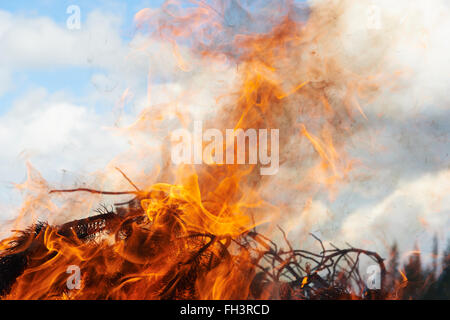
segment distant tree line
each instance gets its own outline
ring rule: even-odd
[[[433,240],[432,259],[431,264],[425,268],[422,262],[421,252],[416,245],[414,251],[410,254],[406,265],[400,266],[398,248],[396,243],[391,247],[389,260],[388,273],[386,279],[385,287],[389,290],[392,298],[409,299],[415,300],[420,299],[432,300],[443,299],[450,300],[450,238],[447,242],[447,246],[440,260],[438,249],[439,249],[437,235]],[[439,265],[442,265],[439,271]],[[438,274],[441,269],[443,271]]]

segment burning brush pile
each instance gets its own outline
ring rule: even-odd
[[[205,85],[204,73],[214,74],[221,90],[212,91],[216,104],[203,119],[204,126],[220,132],[248,133],[230,144],[220,135],[202,141],[194,151],[184,153],[184,163],[175,165],[165,158],[155,181],[145,181],[123,164],[117,164],[118,172],[131,190],[104,188],[48,188],[39,196],[64,200],[72,197],[98,196],[100,200],[121,198],[112,206],[101,206],[91,217],[73,220],[70,205],[65,205],[65,223],[49,223],[34,214],[31,223],[0,243],[0,295],[2,299],[378,299],[419,298],[434,290],[438,292],[447,281],[448,269],[439,280],[432,276],[421,277],[421,263],[414,260],[406,271],[375,252],[347,245],[338,247],[318,236],[311,227],[308,205],[317,197],[332,202],[337,196],[341,187],[359,176],[353,172],[369,171],[350,154],[348,146],[369,142],[363,137],[352,139],[370,122],[382,115],[364,112],[364,108],[393,87],[401,72],[382,72],[376,68],[384,62],[384,56],[373,55],[365,61],[356,55],[347,54],[343,18],[351,1],[314,1],[306,16],[293,2],[275,1],[258,16],[252,16],[235,1],[194,2],[190,6],[169,0],[160,11],[143,10],[136,15],[136,24],[150,40],[168,44],[176,65],[175,79],[192,76],[195,81],[187,81],[187,91],[177,101],[158,106],[147,106],[136,122],[122,131],[169,137],[168,126],[189,128],[195,119],[190,109],[179,107],[185,99],[195,99],[195,86]],[[239,149],[239,143],[251,140],[251,130],[273,130],[280,134],[265,146],[260,137],[253,140],[259,153]],[[49,200],[45,202],[28,201],[21,218],[37,208],[36,203],[44,203],[46,208],[57,207]],[[262,175],[269,153],[276,166],[272,175]],[[292,226],[300,214],[303,224],[299,230]],[[368,279],[364,266],[371,265],[374,277]],[[289,237],[297,229],[303,233],[293,241]],[[225,73],[232,81],[226,82],[221,78]],[[175,141],[162,140],[166,147]],[[315,246],[303,246],[307,239]],[[226,150],[226,162],[223,155],[218,149]],[[73,269],[80,278],[71,277]],[[195,159],[189,163],[192,153]]]
[[[44,223],[39,223],[3,242],[0,263],[0,289],[3,297],[9,299],[58,299],[62,298],[81,299],[344,299],[382,296],[379,290],[367,291],[358,269],[358,262],[361,256],[366,255],[379,265],[384,276],[385,268],[382,258],[376,253],[351,247],[343,249],[334,247],[326,249],[317,237],[323,251],[316,253],[293,248],[287,239],[288,250],[283,250],[269,239],[254,230],[235,230],[236,234],[214,234],[194,222],[197,215],[205,215],[202,219],[217,219],[217,217],[207,217],[207,212],[192,199],[175,196],[174,191],[161,189],[150,193],[135,191],[136,197],[128,203],[119,205],[112,212],[105,208],[98,210],[98,215],[86,219],[73,221],[60,226],[51,226]],[[68,291],[66,267],[72,265],[79,266],[83,275],[81,289]],[[53,192],[102,192],[97,190],[80,189]],[[355,292],[364,293],[364,296],[357,296]]]
[[[398,279],[393,278],[396,272],[395,267],[387,271],[383,259],[377,253],[352,247],[340,248],[333,246],[326,248],[320,239],[311,234],[320,245],[321,251],[315,252],[294,248],[287,238],[283,230],[279,230],[285,239],[284,249],[254,229],[216,234],[199,222],[200,217],[211,224],[219,217],[208,217],[207,211],[193,199],[183,195],[183,190],[161,186],[152,192],[137,191],[124,193],[136,195],[129,202],[116,205],[112,211],[103,206],[95,216],[69,222],[59,226],[51,226],[45,223],[38,223],[10,238],[3,241],[0,259],[0,293],[4,299],[320,299],[399,299],[410,285],[403,271]],[[416,258],[407,266],[409,274],[415,277],[411,285],[415,298],[421,297],[436,298],[448,293],[448,260],[444,276],[438,282],[430,271],[422,278],[420,262]],[[380,287],[372,289],[360,271],[359,263],[364,256],[370,258],[381,273]],[[67,266],[79,266],[82,276],[82,280],[77,290],[69,290]],[[51,192],[87,192],[109,194],[118,194],[122,192],[105,192],[89,189],[55,190]]]

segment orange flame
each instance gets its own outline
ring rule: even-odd
[[[13,239],[24,237],[13,253],[33,252],[27,268],[17,279],[6,299],[154,299],[161,298],[244,299],[249,297],[251,282],[256,272],[249,253],[234,245],[233,240],[256,226],[263,226],[270,231],[281,209],[262,196],[271,186],[258,173],[258,165],[211,165],[200,166],[180,166],[175,170],[169,165],[161,169],[160,177],[177,177],[152,183],[145,181],[145,187],[139,188],[133,183],[135,200],[115,215],[106,212],[101,221],[92,222],[89,228],[99,230],[94,241],[80,241],[73,229],[63,230],[47,225],[24,235],[18,234],[0,243],[0,250],[5,250]],[[188,51],[200,60],[200,66],[217,63],[236,66],[236,81],[233,91],[221,95],[218,100],[223,101],[217,114],[208,121],[208,125],[221,129],[281,128],[280,152],[283,163],[299,172],[302,179],[293,185],[285,175],[280,174],[282,188],[300,188],[309,199],[322,186],[333,192],[335,183],[343,181],[353,165],[343,150],[345,138],[349,133],[353,119],[347,115],[350,108],[355,108],[367,119],[357,99],[364,91],[365,80],[372,83],[373,79],[361,79],[341,67],[329,53],[311,49],[323,35],[322,18],[313,14],[307,23],[295,21],[288,14],[267,33],[243,32],[227,39],[221,38],[232,30],[221,22],[224,12],[201,1],[195,2],[197,7],[184,8],[178,1],[170,0],[163,5],[164,19],[153,19],[155,13],[145,9],[136,15],[136,24],[155,29],[160,40],[171,44],[178,67],[184,72],[191,72],[196,65],[191,65],[184,53]],[[148,108],[128,130],[154,132],[157,128],[153,121],[162,119],[173,111],[181,123],[189,123],[189,118],[184,116],[175,102],[158,110]],[[79,266],[81,273],[81,289],[67,290],[67,266]],[[25,212],[33,212],[35,205],[49,206],[49,211],[55,211],[54,203],[47,199],[24,204]],[[291,136],[305,136],[313,150],[312,154],[300,143],[292,143]],[[338,87],[345,87],[345,93],[333,94]],[[308,277],[304,277],[301,284],[302,288],[308,283]],[[297,165],[308,159],[311,166]],[[346,81],[341,74],[349,75]],[[358,80],[358,87],[353,85]]]

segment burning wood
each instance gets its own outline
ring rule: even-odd
[[[54,193],[86,192],[109,195],[131,194],[135,196],[131,201],[117,204],[111,210],[104,206],[97,210],[97,215],[56,226],[38,223],[2,242],[0,257],[0,296],[5,299],[231,299],[384,299],[399,298],[399,292],[409,285],[407,277],[401,272],[402,281],[387,285],[387,271],[383,259],[377,253],[349,246],[341,249],[331,244],[329,249],[317,236],[311,234],[322,250],[315,252],[295,248],[280,228],[287,249],[281,248],[254,228],[235,234],[214,234],[190,225],[183,214],[186,203],[174,201],[165,192],[144,192],[137,188],[122,171],[123,176],[135,187],[136,191],[108,192],[85,188],[50,191]],[[360,273],[360,261],[363,256],[370,258],[379,267],[381,287],[373,290],[367,287],[367,282]],[[82,276],[80,290],[71,290],[67,285],[67,266],[79,266]],[[143,207],[150,202],[158,205],[150,210]]]
[[[69,222],[60,226],[51,226],[42,222],[33,226],[2,243],[3,250],[0,260],[0,294],[5,298],[21,298],[44,299],[65,297],[106,299],[125,298],[188,299],[210,298],[201,295],[208,291],[205,286],[219,283],[204,281],[211,277],[225,281],[236,281],[236,288],[230,287],[230,292],[225,298],[244,299],[338,299],[380,297],[382,291],[368,294],[359,271],[359,262],[362,255],[368,256],[380,266],[384,278],[386,270],[382,258],[376,253],[351,247],[343,249],[336,248],[326,249],[322,241],[313,235],[323,249],[318,253],[293,248],[281,229],[289,250],[280,249],[274,242],[254,230],[247,230],[236,236],[211,234],[190,228],[182,218],[181,204],[163,207],[156,215],[149,216],[139,203],[150,199],[140,194],[126,205],[119,204],[112,210],[102,207],[96,216]],[[84,277],[81,291],[67,291],[65,267],[74,263],[77,259]],[[56,190],[51,192],[88,192],[108,194],[124,194],[86,189]],[[24,288],[32,282],[37,284],[45,283],[41,288],[32,292]],[[124,192],[129,195],[137,192]]]

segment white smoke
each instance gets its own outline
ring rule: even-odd
[[[339,243],[350,241],[352,245],[366,247],[379,251],[386,256],[388,247],[396,240],[402,252],[413,249],[415,242],[426,253],[431,251],[431,242],[434,232],[438,235],[442,247],[448,238],[450,206],[449,199],[449,141],[449,118],[450,59],[448,54],[450,47],[450,3],[446,1],[373,1],[369,0],[353,1],[326,1],[318,0],[309,2],[312,11],[310,24],[322,26],[324,31],[314,44],[325,55],[332,55],[343,69],[364,79],[371,77],[379,80],[369,100],[360,106],[367,117],[345,143],[345,149],[354,157],[360,160],[362,165],[353,171],[348,182],[340,185],[339,196],[332,202],[317,196],[308,207],[307,214],[303,212],[304,202],[297,200],[300,213],[290,217],[286,224],[312,225],[311,231],[319,232],[325,239]],[[291,235],[295,239],[299,228],[295,228]],[[322,73],[323,78],[327,77],[329,70]]]

